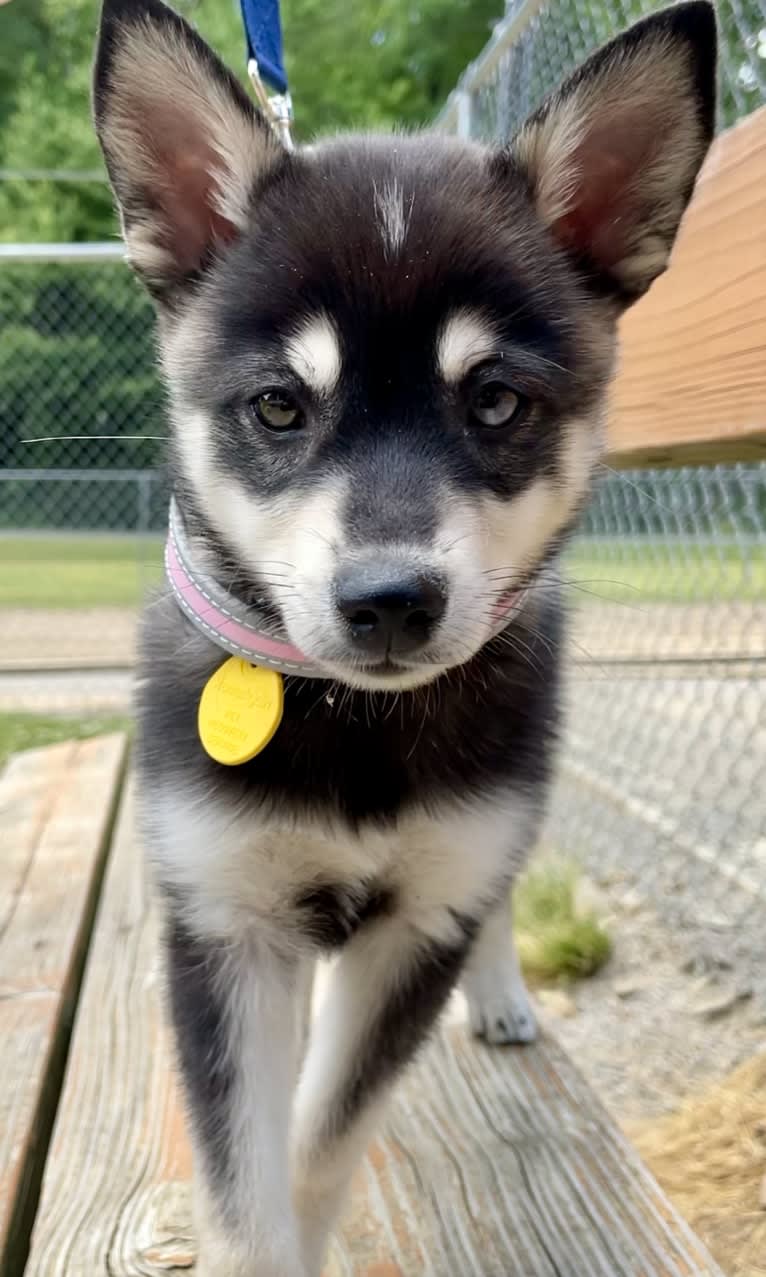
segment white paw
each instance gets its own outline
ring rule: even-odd
[[[517,984],[512,990],[466,988],[466,994],[472,1032],[490,1044],[497,1045],[528,1043],[534,1041],[537,1035],[536,1018],[528,995],[524,987]]]

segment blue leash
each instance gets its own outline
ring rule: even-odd
[[[279,6],[279,0],[240,0],[248,54],[248,71],[261,107],[271,120],[286,147],[292,149],[290,129],[292,118],[292,106],[283,59],[282,34]]]

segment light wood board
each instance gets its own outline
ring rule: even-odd
[[[677,1216],[554,1042],[512,1051],[473,1046],[458,1020],[450,1017],[398,1090],[391,1117],[358,1175],[344,1228],[327,1265],[326,1277],[569,1277],[712,1277],[719,1272]],[[48,1164],[27,1277],[154,1277],[193,1269],[194,1251],[190,1221],[190,1158],[158,1000],[157,923],[147,890],[129,808],[123,811],[85,981],[65,1089]]]
[[[745,118],[714,141],[675,247],[669,270],[626,315],[621,326],[622,353],[620,370],[613,390],[609,424],[610,464],[653,465],[766,458],[766,107]]]
[[[82,969],[126,745],[123,734],[83,742],[62,744],[13,756],[0,777],[0,1107],[0,1272],[12,1271],[24,1242],[58,1091],[65,1047]]]

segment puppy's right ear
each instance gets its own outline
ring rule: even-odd
[[[559,245],[574,259],[585,278],[622,308],[636,300],[666,268],[677,231],[713,133],[716,73],[716,23],[714,7],[705,0],[692,0],[652,14],[596,52],[528,120],[511,144],[510,156],[525,177],[538,213]]]
[[[188,24],[158,0],[104,0],[95,66],[94,109],[96,128],[118,204],[129,257],[154,296],[170,301],[187,280],[194,278],[219,247],[233,240],[246,227],[253,193],[260,180],[287,156],[271,128],[256,110],[240,84]]]

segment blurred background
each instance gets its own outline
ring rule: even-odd
[[[755,1101],[764,1108],[766,1028],[766,462],[766,301],[766,9],[762,0],[721,0],[720,146],[703,191],[685,262],[672,268],[655,305],[630,320],[607,463],[564,569],[572,611],[568,728],[539,870],[519,905],[526,961],[558,1033],[726,1267],[744,1277],[766,1272],[766,1216],[757,1204],[766,1148],[735,1139]],[[128,715],[137,608],[159,575],[166,513],[162,394],[155,371],[151,308],[123,263],[109,191],[89,119],[88,93],[96,8],[92,0],[6,0],[0,6],[0,757],[27,744],[95,731]],[[282,0],[282,20],[297,139],[338,128],[428,124],[488,141],[505,140],[561,77],[602,41],[657,5],[641,0],[455,0]],[[180,0],[177,6],[245,78],[241,14],[231,0]],[[702,1094],[707,1110],[682,1107]]]

